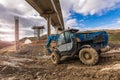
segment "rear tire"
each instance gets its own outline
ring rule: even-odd
[[[83,64],[90,65],[96,65],[94,64],[98,63],[99,57],[99,55],[95,49],[91,48],[82,48],[84,49],[80,50],[79,55],[80,60]]]
[[[60,62],[60,55],[55,52],[54,51],[51,55],[51,60],[53,64],[59,64]]]

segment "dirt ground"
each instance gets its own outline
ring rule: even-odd
[[[47,54],[45,48],[42,46],[38,44],[32,44],[28,45],[22,46],[20,50],[16,52],[8,52],[8,51],[0,53],[0,80],[120,80],[120,45],[116,45],[110,44],[112,50],[107,53],[102,53],[98,64],[94,66],[88,66],[81,63],[78,57],[67,59],[62,61],[61,64],[57,65],[52,64],[50,59],[50,55]]]

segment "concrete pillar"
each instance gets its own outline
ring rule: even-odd
[[[50,14],[48,14],[47,19],[47,36],[50,36],[51,34],[51,18]]]
[[[58,34],[58,27],[55,28],[56,34]]]
[[[39,41],[40,39],[40,29],[37,29],[37,37]]]
[[[34,31],[34,37],[36,37],[35,34],[35,28]]]
[[[16,16],[14,17],[15,21],[15,50],[18,50],[19,48],[19,17]]]

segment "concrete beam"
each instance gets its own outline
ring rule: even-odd
[[[35,10],[39,12],[40,16],[45,17],[43,18],[47,19],[47,15],[50,14],[51,16],[51,24],[53,27],[58,25],[60,27],[63,29],[64,29],[64,25],[62,13],[60,4],[59,0],[26,0]]]

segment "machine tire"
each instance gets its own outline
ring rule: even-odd
[[[91,66],[96,64],[97,62],[98,64],[99,56],[99,55],[95,49],[91,48],[84,48],[79,51],[79,56],[80,60],[83,64],[90,65]]]
[[[51,60],[53,64],[59,64],[60,62],[60,55],[55,52],[54,51],[51,55]]]

